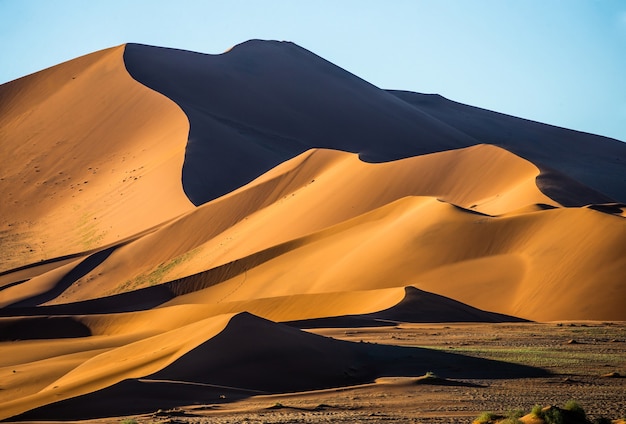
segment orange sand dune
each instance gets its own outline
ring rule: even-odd
[[[340,342],[295,328],[384,325],[407,322],[554,320],[625,320],[626,277],[625,163],[615,159],[626,155],[626,145],[617,141],[540,124],[454,103],[437,96],[382,90],[293,44],[254,40],[217,56],[131,44],[97,52],[0,86],[0,196],[0,419],[76,419],[138,413],[197,402],[224,402],[264,392],[306,390],[369,382],[380,376],[410,376],[441,370],[454,377],[540,376],[538,370],[422,349]]]
[[[78,301],[135,289],[204,271],[340,223],[406,196],[431,195],[478,212],[497,214],[536,204],[559,205],[539,192],[535,184],[538,168],[501,149],[486,144],[456,151],[445,152],[381,164],[366,164],[351,154],[324,150],[310,151],[276,168],[234,193],[198,208],[156,231],[117,249],[63,292],[58,300],[46,299],[52,303]],[[26,289],[40,279],[57,281],[66,274],[56,272],[41,276],[12,289],[15,293]],[[141,258],[141,263],[129,262],[129,258]],[[98,280],[97,288],[88,282]],[[279,225],[281,232],[273,231]],[[194,230],[207,227],[203,232]]]
[[[364,313],[315,319],[311,317],[301,321],[292,321],[291,324],[300,328],[364,327],[368,326],[385,325],[400,322],[409,322],[413,323],[424,322],[507,322],[523,321],[514,317],[483,311],[445,297],[426,292],[410,286],[405,288],[405,296],[401,301],[386,309],[377,308],[377,312],[368,314]]]
[[[486,310],[537,320],[576,319],[625,319],[620,304],[624,288],[619,276],[623,274],[626,264],[620,253],[625,250],[626,230],[623,218],[584,209],[558,209],[499,217],[480,216],[428,198],[406,198],[323,231],[280,246],[276,249],[237,260],[222,269],[222,273],[209,271],[180,281],[178,290],[209,287],[178,298],[174,302],[195,302],[218,303],[270,296],[282,296],[343,290],[365,290],[410,285],[447,296]],[[589,251],[599,255],[590,256]]]
[[[504,150],[491,146],[477,146],[467,149],[440,153],[381,164],[365,164],[349,154],[329,151],[311,151],[278,168],[231,195],[205,205],[151,233],[116,250],[74,281],[57,298],[45,292],[31,299],[51,304],[82,301],[171,281],[168,289],[179,296],[173,303],[207,303],[224,312],[239,312],[222,304],[296,295],[374,290],[412,285],[491,311],[536,320],[573,319],[624,319],[617,297],[609,293],[621,292],[621,280],[609,278],[624,271],[625,262],[617,252],[624,250],[624,219],[591,209],[561,209],[533,185],[539,170]],[[55,270],[5,290],[6,297],[26,290],[40,280],[58,280],[68,274]],[[246,309],[280,321],[304,318],[282,316],[278,307],[274,312],[259,312],[249,303]],[[420,194],[429,194],[462,205],[464,209],[430,197],[414,197]],[[550,308],[526,300],[539,297],[550,300]],[[587,283],[571,288],[571,278]],[[211,222],[207,232],[193,231]],[[127,258],[142,258],[141,267]],[[328,317],[345,313],[326,311]],[[607,291],[594,289],[601,283]],[[310,210],[320,211],[309,219]],[[495,217],[483,212],[503,213]],[[310,318],[323,316],[312,312]]]
[[[0,204],[0,240],[3,247],[0,251],[0,271],[35,263],[39,261],[101,247],[162,223],[190,209],[191,205],[183,192],[180,178],[188,129],[188,119],[175,104],[133,80],[126,72],[122,57],[124,50],[122,46],[91,54],[0,86],[0,155],[4,160],[0,175],[0,190],[4,199]]]

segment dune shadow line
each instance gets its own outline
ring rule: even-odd
[[[113,246],[88,256],[62,278],[53,288],[48,291],[24,300],[19,301],[8,306],[7,308],[22,307],[33,307],[47,302],[54,299],[62,293],[76,281],[90,272],[103,262],[116,250],[118,246]]]

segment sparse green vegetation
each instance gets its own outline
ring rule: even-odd
[[[577,402],[573,400],[569,400],[569,401],[565,403],[564,408],[565,410],[569,411],[578,416],[582,419],[586,419],[586,414],[584,410]]]
[[[557,367],[571,367],[574,369],[579,365],[588,363],[592,361],[600,363],[607,363],[614,362],[616,358],[615,354],[607,353],[606,354],[574,351],[565,347],[522,347],[518,348],[494,347],[456,346],[453,349],[454,352],[466,354],[472,356],[499,360],[544,368]],[[450,347],[434,346],[419,346],[431,349],[445,350],[450,351]]]
[[[507,418],[519,421],[519,417],[520,418],[525,415],[524,411],[520,409],[514,409],[516,410],[512,410],[507,414]]]
[[[435,372],[430,371],[428,371],[424,376],[424,378],[430,378],[435,379],[439,377],[434,373]]]
[[[140,275],[131,280],[128,280],[110,293],[113,294],[125,292],[141,288],[148,287],[163,283],[170,272],[177,266],[188,260],[195,254],[193,250],[167,261],[162,263],[152,270],[146,273]]]
[[[538,418],[541,418],[542,416],[542,409],[543,409],[540,405],[536,405],[532,407],[531,413],[532,415]]]
[[[554,406],[543,407],[536,404],[528,415],[540,420],[547,424],[609,424],[613,421],[603,417],[590,421],[587,417],[585,412],[578,402],[570,400],[561,408]],[[519,410],[510,411],[506,417],[489,412],[484,412],[472,422],[474,424],[518,424],[524,422],[520,419],[525,415],[523,411]]]
[[[125,419],[121,421],[121,424],[140,424],[134,419]]]
[[[554,407],[546,408],[542,409],[542,414],[541,418],[545,421],[546,424],[565,424],[565,418],[561,409]]]
[[[518,424],[523,423],[515,416],[510,414],[506,417],[490,412],[484,412],[477,418],[473,422],[473,424],[490,424],[494,423],[505,424]]]
[[[491,423],[501,418],[502,418],[502,416],[495,414],[491,412],[482,412],[473,422],[473,424],[484,424]]]
[[[106,231],[101,230],[98,224],[96,217],[94,217],[92,213],[83,213],[77,222],[76,228],[80,237],[80,241],[84,249],[91,249],[99,245],[106,235]]]

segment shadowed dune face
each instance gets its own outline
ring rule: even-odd
[[[86,337],[91,335],[89,328],[71,317],[54,317],[42,317],[14,318],[0,319],[0,342],[28,339],[50,339],[63,338]]]
[[[290,322],[289,324],[301,328],[329,328],[362,327],[382,325],[387,325],[391,322],[448,322],[509,322],[524,321],[515,317],[483,311],[445,297],[426,292],[411,286],[405,288],[405,296],[401,301],[387,309],[368,314],[348,315],[333,317]]]
[[[127,45],[124,56],[125,63],[131,75],[140,82],[177,102],[190,119],[190,131],[183,175],[183,182],[187,195],[197,206],[227,193],[250,181],[278,164],[311,148],[329,148],[358,153],[366,161],[384,161],[476,144],[475,140],[437,120],[416,110],[398,99],[292,43],[250,41],[238,46],[223,55],[210,55],[132,44]]]
[[[626,156],[626,145],[618,141],[532,122],[455,103],[441,97],[427,97],[414,93],[381,90],[306,50],[291,43],[253,40],[239,45],[222,55],[211,55],[133,44],[126,45],[124,60],[129,72],[135,79],[178,103],[190,119],[189,141],[183,173],[185,192],[196,205],[212,200],[244,184],[278,164],[311,148],[331,148],[357,153],[362,160],[373,162],[387,161],[483,143],[501,146],[537,164],[541,168],[574,177],[568,190],[562,183],[555,188],[546,181],[546,190],[558,201],[576,206],[608,202],[613,198],[626,203],[626,181],[611,176],[626,173],[626,163],[618,159]]]
[[[626,320],[626,256],[625,188],[624,143],[463,106],[437,96],[381,90],[292,43],[247,41],[220,56],[132,44],[94,53],[0,86],[0,151],[5,164],[0,173],[0,298],[0,419],[74,419],[147,411],[201,401],[224,402],[265,392],[308,390],[374,381],[377,377],[415,376],[431,370],[462,378],[535,377],[541,370],[421,349],[342,342],[304,332],[301,328],[382,326],[404,322],[503,322],[529,320]]]
[[[389,90],[388,92],[407,102],[427,114],[443,121],[451,126],[483,143],[493,144],[504,148],[532,162],[542,170],[542,177],[538,183],[543,192],[565,205],[572,206],[581,206],[591,203],[608,203],[610,198],[624,202],[626,190],[624,178],[615,178],[626,173],[626,163],[623,159],[626,154],[626,144],[622,141],[552,126],[474,107],[455,102],[436,95],[428,95],[403,91]]]

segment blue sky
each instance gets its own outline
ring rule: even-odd
[[[250,38],[288,40],[294,42],[380,87],[440,94],[453,100],[537,121],[607,136],[626,141],[626,1],[622,0],[327,0],[233,0],[227,1],[195,0],[0,0],[0,84],[87,53],[127,42],[135,42],[218,54]]]

